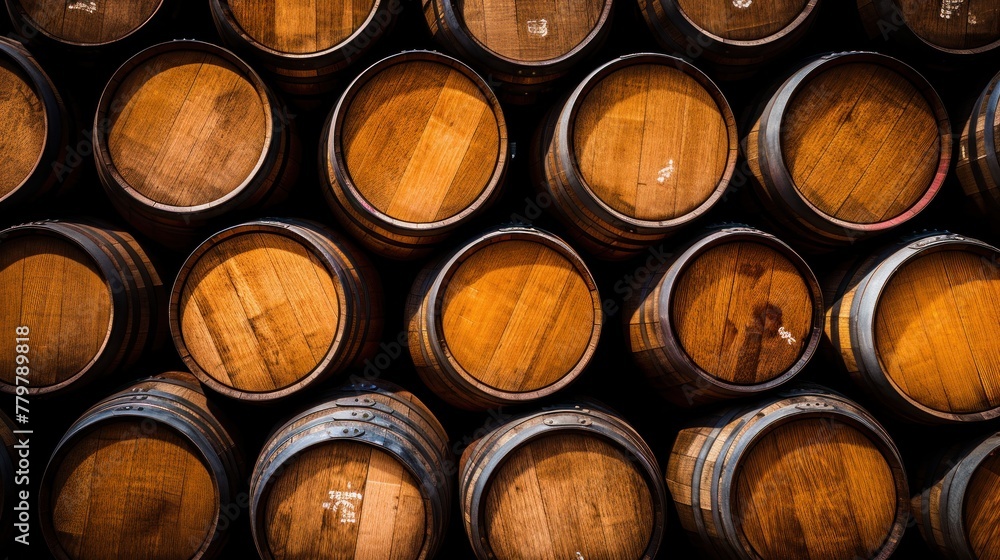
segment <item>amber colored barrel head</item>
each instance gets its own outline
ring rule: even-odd
[[[464,23],[473,39],[489,51],[509,60],[532,62],[542,62],[558,59],[571,53],[582,44],[601,22],[607,2],[600,0],[489,0],[474,2],[460,0],[453,2],[457,14]]]
[[[0,201],[8,196],[26,181],[33,173],[38,165],[46,144],[47,126],[47,118],[60,118],[56,115],[47,115],[43,103],[30,80],[21,69],[10,60],[0,58],[0,122],[4,123],[6,131],[0,137]]]
[[[979,0],[932,2],[915,2],[903,0],[894,0],[893,4],[901,12],[903,20],[908,28],[922,40],[933,45],[954,50],[966,50],[984,47],[1000,41],[1000,4],[993,0]]]
[[[1000,354],[997,350],[997,342],[1000,338],[1000,271],[995,260],[983,254],[958,248],[931,252],[907,262],[892,276],[881,294],[875,317],[875,341],[880,363],[886,375],[903,394],[929,409],[956,414],[984,412],[1000,407]]]
[[[1000,455],[993,454],[980,463],[973,474],[966,491],[965,500],[964,523],[968,537],[968,541],[977,558],[993,558],[1000,555],[1000,541],[997,534],[997,529],[1000,525]]]
[[[233,20],[253,41],[266,48],[281,53],[305,55],[324,51],[333,48],[353,36],[370,18],[377,3],[373,0],[344,0],[317,2],[292,2],[280,0],[221,0]]]
[[[16,5],[16,9],[24,14],[28,22],[45,34],[65,43],[77,45],[101,45],[122,39],[137,31],[153,17],[163,4],[163,0],[115,0],[83,1],[49,0],[11,0],[7,5]]]
[[[725,40],[736,41],[751,41],[764,39],[781,31],[793,23],[802,14],[810,0],[779,0],[764,2],[752,0],[676,0],[675,2],[685,16],[699,28]]]

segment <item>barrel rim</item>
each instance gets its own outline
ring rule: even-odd
[[[438,365],[433,367],[440,376],[443,369],[449,380],[460,385],[462,393],[469,392],[487,397],[500,403],[511,404],[539,399],[552,394],[566,387],[579,377],[589,364],[597,348],[603,324],[603,306],[594,278],[583,260],[569,244],[553,234],[541,229],[530,227],[514,226],[495,229],[479,236],[462,245],[437,265],[432,282],[423,299],[429,302],[423,322],[427,326],[426,337]],[[444,301],[443,295],[451,279],[466,259],[487,246],[513,240],[524,240],[541,244],[559,254],[572,264],[590,292],[594,310],[592,332],[586,348],[572,368],[557,380],[543,387],[526,391],[504,391],[483,383],[464,367],[451,352],[444,333],[442,308]]]
[[[721,90],[710,77],[695,66],[680,58],[665,54],[649,52],[640,52],[619,57],[596,68],[574,89],[559,112],[555,134],[561,148],[557,154],[562,168],[573,171],[565,177],[573,191],[586,195],[580,200],[590,209],[639,230],[653,230],[658,233],[672,230],[696,219],[709,211],[721,198],[727,189],[735,171],[739,152],[738,133],[734,113]],[[646,220],[627,215],[611,207],[596,193],[580,169],[576,156],[574,134],[577,116],[581,106],[594,88],[603,80],[616,72],[632,66],[641,64],[672,67],[697,82],[712,98],[726,125],[728,142],[726,165],[714,189],[708,197],[693,210],[683,215],[665,220]]]
[[[939,95],[930,83],[917,71],[901,60],[871,51],[845,51],[822,55],[805,64],[783,83],[766,106],[759,120],[758,155],[761,171],[769,188],[777,192],[780,205],[806,221],[805,227],[823,232],[829,231],[839,235],[852,233],[873,234],[899,226],[915,217],[932,202],[944,185],[951,164],[953,144],[950,119]],[[907,209],[887,220],[868,223],[858,223],[841,220],[821,210],[804,196],[798,188],[785,164],[782,134],[789,107],[802,88],[818,75],[838,66],[853,63],[864,63],[882,66],[907,80],[922,96],[932,109],[938,128],[939,154],[937,170],[933,179],[916,202]]]
[[[281,141],[281,127],[274,115],[278,103],[258,73],[248,64],[231,51],[217,45],[199,40],[184,39],[159,43],[142,50],[125,61],[114,73],[103,89],[99,99],[92,129],[95,159],[99,177],[110,197],[115,198],[114,193],[121,193],[126,199],[140,205],[139,213],[172,216],[178,215],[209,218],[233,209],[254,194],[254,187],[266,178],[260,175],[262,171],[272,166],[278,160]],[[107,137],[111,133],[101,124],[110,119],[109,110],[117,97],[119,86],[143,64],[161,56],[184,51],[200,51],[221,59],[234,67],[238,72],[257,92],[265,118],[265,134],[261,153],[254,167],[239,185],[218,199],[198,205],[182,206],[161,203],[141,193],[124,178],[118,170],[111,153]]]
[[[685,36],[703,36],[708,38],[713,42],[727,47],[744,48],[749,48],[769,45],[787,38],[797,29],[806,24],[808,19],[813,16],[820,0],[808,0],[800,13],[788,24],[774,33],[760,39],[746,40],[727,39],[710,32],[691,18],[676,0],[647,0],[659,4],[671,23],[677,25]]]
[[[657,287],[659,302],[659,320],[664,340],[677,340],[678,345],[667,345],[663,348],[672,362],[682,364],[684,368],[696,373],[700,378],[714,386],[734,393],[743,394],[767,391],[790,381],[807,366],[817,351],[824,331],[825,315],[822,287],[808,263],[786,243],[772,234],[747,226],[733,226],[719,229],[704,235],[688,246],[667,269],[663,278]],[[750,242],[767,246],[783,256],[799,271],[809,291],[812,302],[812,313],[809,340],[794,363],[781,374],[763,383],[743,384],[725,381],[706,371],[697,364],[679,341],[673,318],[673,302],[679,279],[685,275],[691,265],[708,250],[733,242]],[[663,290],[662,286],[669,286],[669,290]]]
[[[149,16],[135,27],[122,36],[104,42],[85,42],[71,41],[51,33],[46,27],[39,25],[35,19],[28,15],[27,11],[23,6],[21,0],[6,0],[6,5],[10,16],[14,22],[20,21],[29,26],[47,39],[56,43],[73,47],[96,48],[117,44],[130,38],[142,31],[161,11],[166,0],[160,0]]]
[[[424,236],[436,234],[464,223],[483,210],[488,201],[499,194],[510,161],[508,131],[503,109],[497,97],[488,84],[470,67],[456,58],[431,50],[408,50],[383,58],[362,71],[345,89],[330,114],[326,133],[321,136],[321,173],[330,184],[328,188],[340,191],[355,212],[396,234],[407,235],[418,234]],[[443,65],[462,74],[478,88],[492,109],[498,132],[498,151],[493,173],[476,198],[461,211],[451,216],[431,222],[412,222],[392,217],[370,203],[354,182],[344,154],[342,132],[344,122],[359,91],[380,73],[391,66],[421,61]],[[366,230],[371,228],[359,223]],[[341,199],[335,196],[339,204]]]
[[[919,44],[929,48],[933,51],[956,56],[970,56],[981,55],[1000,47],[1000,33],[995,41],[982,46],[964,49],[957,49],[935,44],[923,37],[910,27],[901,9],[896,6],[893,0],[868,0],[869,4],[873,6],[881,18],[890,18],[895,14],[899,14],[904,26],[895,28],[894,33],[898,33],[905,29],[905,36],[904,43],[915,41]],[[858,0],[860,6],[864,0]]]
[[[348,334],[348,322],[344,319],[350,315],[349,291],[343,281],[339,260],[319,246],[309,236],[310,231],[325,238],[330,234],[321,230],[315,224],[271,218],[251,221],[231,226],[216,233],[200,244],[184,261],[171,288],[168,305],[168,314],[171,336],[182,360],[199,381],[216,392],[234,399],[258,402],[286,397],[326,377],[330,366],[341,351]],[[200,366],[187,347],[181,327],[181,296],[193,269],[206,253],[223,242],[242,235],[250,235],[264,233],[287,237],[307,250],[319,260],[339,288],[337,294],[340,311],[337,327],[329,348],[321,361],[306,375],[288,385],[269,391],[249,391],[227,385],[217,380]]]

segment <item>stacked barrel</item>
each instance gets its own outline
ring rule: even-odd
[[[477,558],[483,560],[714,558],[847,560],[938,555],[962,560],[1000,557],[1000,436],[993,421],[1000,417],[1000,118],[1000,1],[779,0],[334,0],[306,2],[267,0],[7,0],[0,59],[0,329],[0,551],[21,557],[81,560],[259,558],[264,560]]]

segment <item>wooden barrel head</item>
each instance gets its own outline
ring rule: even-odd
[[[780,376],[798,361],[807,347],[813,326],[815,304],[811,290],[799,268],[785,255],[770,246],[750,241],[734,241],[712,247],[697,257],[682,271],[672,294],[671,318],[673,327],[684,351],[703,371],[725,382],[750,385],[764,383]]]
[[[194,261],[181,288],[177,316],[184,345],[201,370],[222,385],[250,393],[275,391],[290,386],[311,374],[324,361],[338,340],[344,287],[312,249],[290,237],[268,232],[252,231],[230,236],[212,245]]]
[[[783,119],[780,137],[784,162],[800,195],[821,212],[840,221],[857,224],[872,224],[891,220],[910,210],[923,198],[934,181],[942,156],[941,135],[934,109],[921,91],[905,77],[885,66],[867,62],[851,62],[825,69],[799,88]]]
[[[164,0],[113,0],[68,2],[64,0],[16,0],[16,3],[33,24],[44,33],[63,42],[80,45],[100,45],[122,39],[139,29],[158,11]]]
[[[162,424],[135,419],[105,422],[71,442],[58,463],[49,466],[53,470],[50,501],[51,523],[58,543],[69,557],[79,560],[111,560],[119,558],[148,558],[186,560],[192,557],[214,532],[219,510],[219,499],[212,476],[200,451],[178,432]]]
[[[31,81],[21,68],[10,60],[0,58],[0,121],[5,123],[6,131],[0,138],[0,201],[18,188],[31,176],[38,165],[46,143],[47,119],[59,117],[47,115],[44,105]]]
[[[572,139],[577,167],[589,187],[598,198],[613,209],[629,217],[649,221],[666,221],[685,216],[704,204],[719,187],[726,173],[730,157],[729,108],[721,109],[716,98],[688,72],[667,63],[630,65],[614,71],[596,83],[579,105],[573,125]]]
[[[264,509],[267,542],[272,557],[278,560],[292,560],[374,558],[416,558],[422,549],[426,528],[425,508],[419,482],[396,458],[373,446],[354,442],[335,442],[313,446],[294,458],[273,481]]]
[[[609,2],[601,0],[455,0],[455,9],[460,20],[464,22],[472,37],[486,49],[502,57],[517,61],[540,62],[558,59],[575,51],[599,25]]]
[[[30,341],[31,381],[33,386],[55,385],[73,377],[98,356],[108,341],[113,313],[112,289],[94,259],[75,243],[55,236],[40,234],[26,234],[12,237],[0,243],[0,327],[12,333],[17,326],[28,326],[31,332]],[[15,364],[12,357],[6,364],[0,365],[0,379],[13,386],[15,382]],[[14,357],[14,336],[2,343],[5,354]]]
[[[1000,338],[1000,282],[996,262],[981,254],[957,249],[929,252],[905,264],[891,277],[880,298],[875,317],[875,342],[882,369],[902,393],[924,406],[941,412],[960,413],[983,412],[1000,407],[1000,355],[997,351],[997,342]]]
[[[965,497],[964,523],[969,543],[977,558],[1000,558],[1000,455],[995,452],[979,464],[968,485]]]
[[[871,558],[881,550],[893,527],[897,506],[897,492],[891,468],[877,446],[865,434],[848,424],[827,419],[810,418],[790,421],[762,435],[741,459],[734,483],[733,517],[736,521],[741,541],[763,559],[808,558],[815,560],[839,560],[845,558]]]
[[[218,201],[232,194],[246,184],[260,166],[271,138],[270,104],[263,86],[230,61],[206,50],[166,50],[141,61],[104,92],[108,99],[106,140],[111,166],[135,193],[157,204],[176,207],[194,207]]]
[[[540,390],[564,378],[577,367],[591,348],[601,312],[595,291],[577,265],[555,249],[543,243],[521,239],[509,239],[482,246],[469,255],[453,270],[440,305],[441,328],[450,352],[465,372],[484,385],[504,392],[528,392]]]
[[[599,436],[575,432],[564,432],[545,436],[531,441],[512,451],[493,475],[485,497],[485,527],[490,546],[499,560],[512,560],[530,558],[641,558],[647,550],[653,531],[653,497],[645,480],[632,458],[620,448]]]
[[[377,4],[376,0],[340,0],[321,2],[302,2],[283,0],[223,0],[223,5],[227,6],[236,24],[254,41],[266,48],[280,53],[299,54],[311,54],[331,49],[348,39],[364,25],[371,15]]]
[[[965,50],[985,47],[1000,40],[1000,3],[995,0],[980,0],[932,2],[917,2],[902,0],[894,0],[894,4],[899,9],[908,28],[921,39],[935,46],[956,50]]]
[[[676,0],[677,5],[685,16],[699,28],[725,40],[734,41],[751,41],[764,39],[776,34],[790,25],[801,15],[811,0],[780,0],[769,2],[746,0]]]
[[[421,59],[401,60],[378,71],[366,81],[350,99],[339,131],[346,170],[359,195],[379,212],[392,219],[408,223],[433,223],[448,219],[473,207],[485,190],[496,186],[501,142],[505,142],[505,127],[496,102],[466,70],[446,57],[439,60]]]

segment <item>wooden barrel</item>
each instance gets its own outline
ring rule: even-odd
[[[817,16],[819,0],[781,0],[774,2],[755,2],[751,0],[714,1],[694,0],[638,0],[639,7],[647,24],[660,44],[670,51],[680,53],[693,60],[705,61],[716,67],[718,74],[730,78],[746,77],[762,64],[787,51],[803,38]]]
[[[171,5],[173,0],[113,0],[68,2],[64,0],[6,0],[7,9],[13,23],[16,34],[26,40],[48,46],[94,49],[115,45],[138,34],[144,29],[150,27],[165,10],[164,5]]]
[[[70,139],[75,128],[67,107],[51,80],[32,55],[19,44],[5,38],[0,38],[0,117],[8,129],[0,139],[0,210],[9,211],[44,194],[61,190],[73,183],[81,168],[82,156],[70,157],[68,150]]]
[[[307,560],[353,558],[433,558],[443,539],[450,514],[454,464],[448,451],[447,434],[427,407],[412,394],[381,380],[377,385],[366,383],[342,387],[323,402],[290,419],[273,434],[258,458],[251,481],[251,524],[258,552],[264,560]]]
[[[909,511],[907,479],[899,454],[890,437],[868,412],[841,396],[815,386],[785,390],[755,405],[730,408],[681,430],[673,446],[665,476],[683,527],[709,557],[769,560],[795,558],[838,560],[846,558],[885,559],[892,555],[905,530]]]
[[[424,0],[423,5],[425,18],[434,38],[501,84],[498,91],[507,101],[525,103],[533,101],[537,94],[551,87],[551,82],[568,73],[573,67],[596,51],[603,43],[610,31],[612,0],[489,0],[482,2],[467,2],[460,0]]]
[[[994,0],[982,0],[929,2],[906,0],[858,0],[858,8],[867,32],[872,38],[891,39],[915,51],[927,54],[966,56],[989,52],[1000,46],[1000,8]]]
[[[822,339],[824,312],[821,286],[805,261],[787,245],[771,235],[749,227],[735,226],[713,229],[675,251],[674,256],[649,275],[624,314],[627,337],[635,361],[658,390],[676,405],[689,406],[762,392],[788,382],[808,364]]]
[[[18,327],[26,327],[28,340],[19,342],[12,336],[0,344],[3,355],[12,357],[0,366],[0,392],[11,393],[17,392],[19,371],[30,380],[27,391],[32,395],[49,395],[77,388],[135,362],[144,353],[161,345],[166,331],[165,293],[161,279],[144,251],[127,232],[71,222],[46,221],[18,225],[0,233],[0,329],[13,334]],[[15,363],[15,343],[27,345],[29,361],[26,367]]]
[[[487,84],[476,73],[456,59],[428,51],[409,51],[384,59],[363,72],[348,87],[333,110],[324,129],[320,164],[324,195],[342,225],[365,246],[390,258],[416,258],[429,252],[429,245],[442,241],[450,231],[474,218],[498,197],[510,158],[505,120],[501,106]]]
[[[1000,250],[986,243],[952,234],[929,233],[904,241],[850,266],[843,275],[830,278],[828,301],[832,302],[826,318],[826,338],[856,382],[880,400],[887,408],[911,420],[924,423],[982,421],[1000,416],[1000,382],[994,373],[1000,368],[1000,355],[996,351],[1000,330]]]
[[[215,27],[225,42],[235,50],[257,60],[276,86],[294,97],[315,97],[333,91],[335,74],[369,51],[390,29],[402,6],[400,0],[342,0],[330,3],[301,3],[272,0],[210,0]]]
[[[734,116],[721,91],[703,72],[678,58],[656,54],[636,54],[618,58],[596,69],[570,94],[567,100],[553,109],[537,134],[532,152],[532,173],[535,184],[550,200],[555,213],[585,248],[599,256],[616,259],[630,257],[707,212],[723,195],[735,169],[738,152],[737,132]]]
[[[277,100],[251,68],[226,49],[198,41],[175,41],[150,47],[129,59],[115,74],[101,96],[94,126],[95,157],[99,176],[115,207],[136,229],[165,244],[181,247],[196,239],[192,230],[225,213],[270,204],[284,197],[298,173],[299,146],[290,129],[291,122]]]
[[[974,105],[971,114],[964,127],[959,142],[958,158],[956,164],[956,173],[967,196],[982,212],[994,218],[1000,215],[1000,150],[997,140],[1000,129],[1000,114],[997,109],[1000,104],[1000,73],[989,82],[989,83]]]
[[[436,393],[456,407],[478,410],[535,400],[551,394],[570,384],[588,364],[598,344],[603,319],[602,304],[594,280],[585,264],[570,246],[550,233],[528,227],[505,227],[479,235],[419,273],[406,303],[410,353],[421,379]]]
[[[659,466],[651,450],[636,431],[614,413],[592,402],[574,405],[555,405],[503,424],[465,450],[460,467],[459,496],[466,533],[478,559],[511,560],[534,558],[656,559],[666,527],[667,496]]]
[[[166,373],[140,382],[94,405],[70,427],[57,445],[42,476],[39,500],[38,519],[45,542],[54,556],[61,560],[91,560],[115,558],[146,559],[206,559],[216,557],[226,542],[230,520],[222,514],[236,506],[243,468],[234,442],[214,413],[199,383],[188,373]]]
[[[990,559],[1000,556],[1000,543],[995,536],[1000,523],[1000,438],[999,433],[967,443],[958,444],[942,451],[924,470],[923,489],[912,498],[912,509],[925,541],[944,558],[951,560]]]
[[[16,484],[18,465],[20,458],[17,451],[14,447],[17,442],[13,430],[17,429],[13,422],[0,410],[0,542],[9,543],[15,523],[21,523],[21,511],[26,511],[28,516],[33,503],[25,507],[19,497]],[[30,517],[24,521],[31,522]]]
[[[382,293],[378,274],[362,253],[321,224],[294,219],[265,219],[230,227],[210,237],[190,255],[177,276],[170,297],[170,328],[175,345],[187,367],[208,387],[229,397],[251,401],[262,401],[280,398],[314,385],[375,353],[382,328]]]
[[[825,55],[806,64],[783,83],[764,108],[745,141],[746,156],[755,179],[758,197],[772,218],[804,246],[820,249],[841,246],[900,225],[924,209],[940,190],[950,165],[952,146],[950,122],[941,101],[931,85],[913,69],[898,60],[877,53],[851,52]]]

